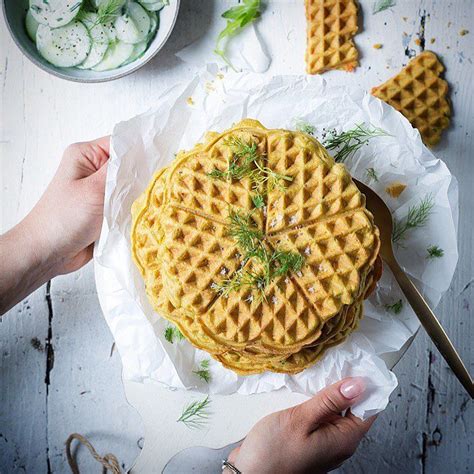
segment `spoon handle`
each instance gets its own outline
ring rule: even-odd
[[[418,318],[431,339],[458,379],[472,398],[474,398],[474,383],[469,373],[445,331],[419,291],[398,264],[394,263],[390,267],[399,285]]]

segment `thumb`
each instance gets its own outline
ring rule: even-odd
[[[297,416],[303,425],[306,425],[309,431],[316,429],[319,424],[329,421],[340,416],[342,412],[350,407],[360,399],[366,388],[366,385],[363,379],[358,376],[353,378],[347,378],[322,390],[309,400],[296,407]]]

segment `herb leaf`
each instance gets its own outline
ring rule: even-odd
[[[427,248],[427,253],[426,258],[429,259],[439,258],[443,257],[444,253],[444,250],[440,248],[440,247],[436,245],[432,245]]]
[[[407,231],[416,228],[420,228],[426,225],[432,212],[434,205],[432,194],[425,196],[418,205],[412,206],[409,208],[407,217],[402,220],[395,220],[394,223],[392,235],[392,240],[394,243],[398,243],[405,239]]]
[[[385,305],[385,309],[394,313],[395,314],[400,314],[402,310],[403,306],[403,303],[401,299],[396,302],[390,305],[388,304]]]
[[[227,57],[225,51],[225,46],[221,45],[225,39],[229,39],[237,34],[247,25],[258,19],[261,13],[260,8],[261,4],[261,0],[243,0],[243,3],[233,7],[223,13],[222,17],[227,20],[226,26],[220,33],[217,38],[214,52],[218,55],[231,67],[235,69]]]
[[[96,23],[99,24],[107,23],[113,21],[121,12],[121,10],[124,5],[124,0],[105,0],[100,3],[97,11],[98,17]]]
[[[377,0],[374,2],[373,9],[373,14],[375,14],[387,9],[396,5],[396,1],[394,0]]]
[[[198,369],[192,372],[195,374],[201,379],[205,381],[207,383],[209,383],[211,379],[211,375],[209,370],[209,366],[210,360],[206,359],[201,361]]]
[[[184,337],[180,330],[175,326],[173,325],[168,325],[165,330],[164,332],[164,336],[167,341],[172,344],[173,344],[175,340],[180,341],[184,339]]]
[[[366,171],[366,173],[368,181],[372,180],[376,182],[380,181],[379,180],[378,176],[375,169],[373,168],[367,168]]]
[[[312,136],[315,134],[316,128],[316,127],[305,121],[301,119],[297,119],[296,122],[296,130],[307,134]]]
[[[363,123],[356,125],[354,128],[347,131],[338,133],[335,131],[328,133],[322,143],[324,147],[330,150],[337,150],[334,156],[335,161],[338,162],[343,163],[364,145],[372,138],[380,136],[390,136],[386,130]]]
[[[207,422],[210,414],[208,410],[210,403],[209,395],[206,398],[200,401],[196,400],[185,406],[181,415],[177,420],[177,422],[182,422],[189,428],[193,429],[202,428]]]

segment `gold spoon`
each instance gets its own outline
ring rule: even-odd
[[[392,231],[393,225],[391,212],[382,199],[371,189],[360,181],[354,179],[355,184],[366,197],[366,207],[373,214],[376,224],[380,231],[381,245],[380,254],[383,260],[390,268],[401,289],[427,333],[458,379],[472,398],[474,398],[474,382],[457,352],[443,328],[421,294],[399,265],[394,255],[392,245]]]

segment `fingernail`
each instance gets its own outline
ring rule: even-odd
[[[353,378],[343,383],[340,387],[340,391],[343,396],[347,399],[353,399],[357,397],[364,392],[366,387],[364,382],[362,378]]]

